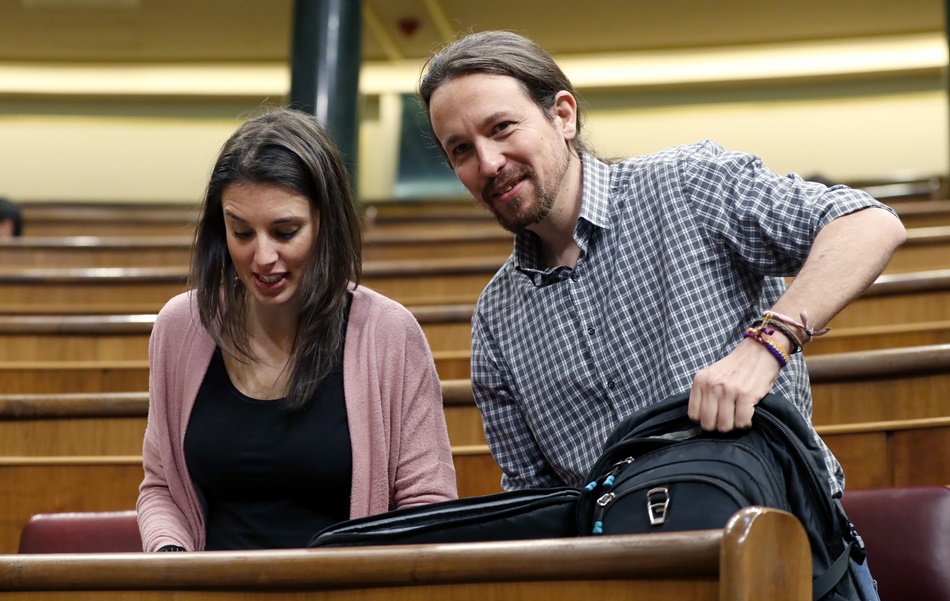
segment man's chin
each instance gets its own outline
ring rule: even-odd
[[[513,218],[494,212],[493,213],[498,223],[506,230],[514,234],[517,234],[538,222],[538,219],[526,219],[522,216],[520,216]]]

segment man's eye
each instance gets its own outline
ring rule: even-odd
[[[505,121],[497,124],[494,129],[496,133],[498,133],[502,132],[507,129],[512,125],[512,122]]]
[[[463,154],[469,149],[470,145],[466,143],[467,144],[460,144],[452,148],[452,154],[456,156]]]

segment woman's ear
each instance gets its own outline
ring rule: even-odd
[[[573,95],[566,91],[562,90],[556,94],[553,105],[553,116],[556,125],[563,135],[565,140],[569,141],[574,139],[577,134],[577,103]]]

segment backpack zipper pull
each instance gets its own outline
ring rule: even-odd
[[[613,501],[617,494],[611,492],[603,495],[597,499],[594,514],[594,523],[591,534],[598,535],[603,533],[603,515],[608,505]]]
[[[602,489],[605,493],[596,500],[594,511],[594,522],[592,530],[592,534],[597,535],[603,533],[603,515],[608,504],[617,496],[611,492],[607,492],[613,485],[616,479],[617,474],[625,467],[634,461],[634,457],[628,457],[615,463],[613,469],[603,478],[602,485]],[[585,487],[585,491],[592,492],[597,486],[598,481],[593,481]]]

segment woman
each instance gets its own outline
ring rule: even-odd
[[[192,290],[170,300],[157,317],[150,340],[150,409],[143,450],[145,474],[136,507],[145,552],[304,547],[315,532],[332,523],[403,507],[452,499],[458,495],[443,411],[440,385],[429,347],[417,322],[403,306],[357,284],[361,273],[361,228],[341,156],[311,115],[280,108],[244,123],[225,144],[211,174],[198,227],[191,268]]]

